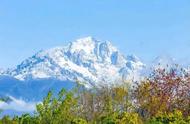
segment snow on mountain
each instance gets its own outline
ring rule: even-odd
[[[73,42],[64,47],[59,47],[53,48],[48,50],[40,51],[31,57],[25,60],[19,65],[15,69],[10,69],[4,72],[3,75],[8,75],[20,80],[42,79],[46,79],[50,78],[52,79],[67,80],[84,82],[86,87],[96,86],[104,84],[110,85],[114,83],[119,80],[124,81],[129,79],[134,78],[135,74],[145,66],[137,57],[133,55],[126,57],[122,54],[121,54],[117,48],[113,46],[110,42],[97,40],[91,37],[82,38],[77,40]]]
[[[161,56],[155,57],[157,58],[153,61],[151,66],[155,68],[167,68],[168,66],[172,66],[171,67],[178,63],[175,59],[169,56],[164,55],[166,56]]]

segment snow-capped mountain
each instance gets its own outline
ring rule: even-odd
[[[163,55],[165,56],[161,55],[163,56],[159,56],[154,59],[154,61],[153,61],[151,66],[155,68],[162,68],[173,67],[177,64],[175,63],[179,63],[175,60],[176,59],[169,56]]]
[[[0,74],[7,75],[23,81],[27,80],[36,79],[52,79],[77,81],[84,82],[86,87],[96,86],[104,84],[108,84],[109,85],[114,83],[118,81],[125,81],[129,79],[134,79],[138,71],[142,69],[144,65],[137,57],[133,55],[126,57],[122,54],[121,54],[117,48],[113,46],[110,42],[104,41],[100,41],[94,38],[90,37],[85,37],[87,38],[82,38],[72,42],[66,46],[62,47],[58,47],[47,50],[37,52],[36,54],[29,58],[25,60],[19,65],[15,68],[6,70]]]

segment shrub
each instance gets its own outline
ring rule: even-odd
[[[189,124],[190,120],[189,122],[188,118],[186,118],[183,116],[181,111],[176,110],[172,113],[168,113],[170,114],[165,113],[161,113],[158,115],[152,118],[148,121],[148,124]]]
[[[137,113],[133,113],[125,112],[121,114],[118,119],[118,124],[127,124],[125,123],[130,124],[142,124],[142,120],[141,119]]]
[[[87,124],[87,121],[81,118],[76,118],[70,123],[73,124]]]

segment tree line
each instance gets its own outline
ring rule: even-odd
[[[17,116],[10,118],[9,116],[5,116],[0,120],[0,124],[190,124],[190,75],[185,71],[181,69],[175,68],[171,68],[169,69],[157,69],[152,72],[149,76],[139,82],[135,82],[135,85],[132,87],[125,83],[122,85],[111,87],[103,87],[99,88],[87,89],[80,85],[77,86],[71,90],[67,91],[68,90],[62,89],[56,97],[51,90],[40,104],[36,105],[36,111],[34,115],[26,114],[19,117]]]

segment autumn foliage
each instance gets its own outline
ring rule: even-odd
[[[173,112],[177,110],[181,111],[184,116],[186,116],[190,115],[190,75],[184,71],[182,70],[172,69],[168,70],[164,69],[158,69],[153,72],[150,77],[141,82],[137,87],[134,92],[134,97],[136,104],[140,110],[142,115],[147,118],[148,117],[152,117],[162,113],[169,113]]]
[[[50,91],[44,99],[42,103],[36,106],[37,111],[33,116],[26,114],[20,117],[16,117],[12,118],[5,116],[1,119],[0,124],[190,124],[190,75],[186,71],[176,68],[170,68],[168,69],[157,69],[153,71],[150,75],[139,82],[138,81],[134,87],[128,87],[129,85],[124,83],[124,84],[117,87],[106,87],[90,89],[87,89],[82,86],[78,86],[72,90],[68,91],[63,89],[57,96],[53,96],[53,93]]]

